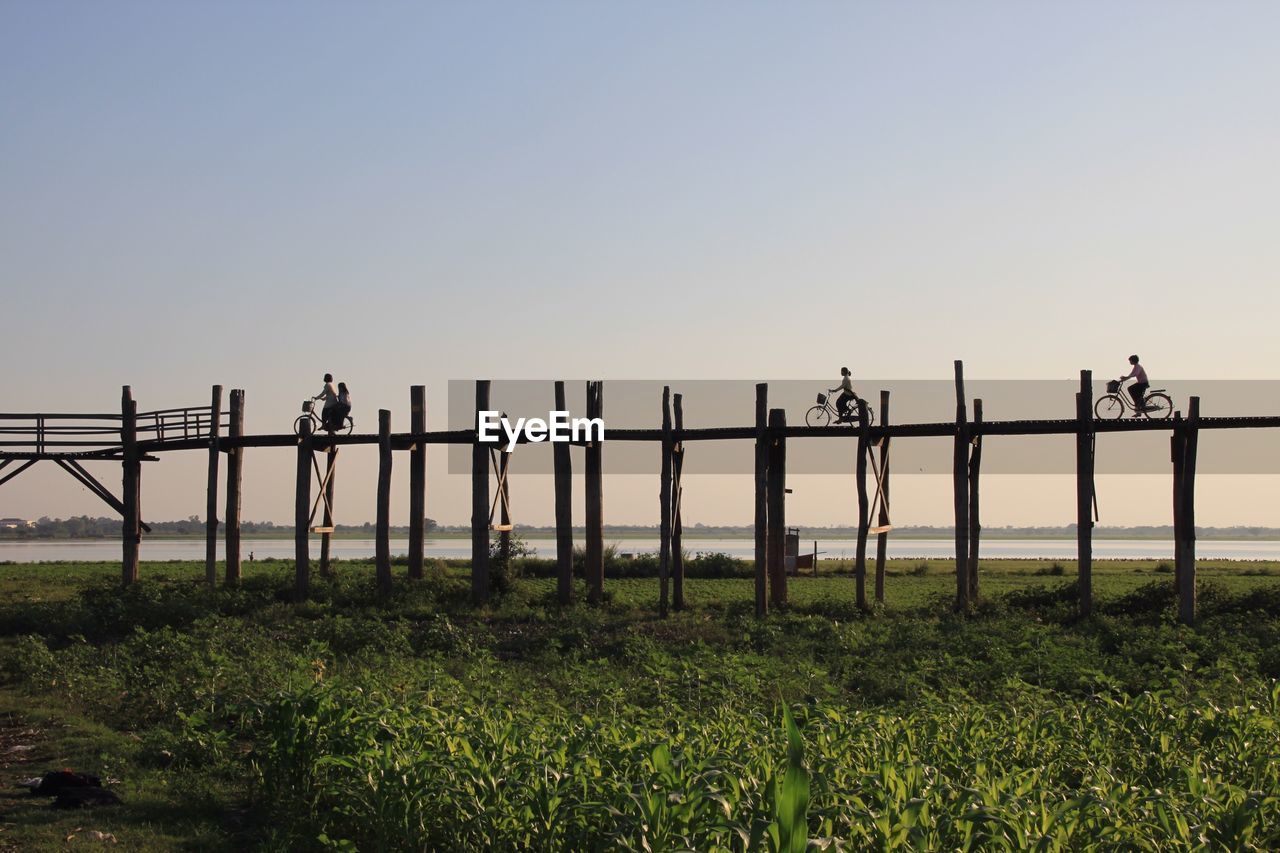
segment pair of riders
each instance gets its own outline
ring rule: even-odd
[[[345,419],[351,413],[351,401],[349,391],[345,383],[339,382],[335,388],[332,374],[326,373],[324,377],[324,386],[321,392],[311,399],[316,400],[323,400],[321,415],[321,428],[328,431],[333,432],[340,429]]]
[[[1131,378],[1135,380],[1134,384],[1128,389],[1134,404],[1134,417],[1138,417],[1150,408],[1145,404],[1145,394],[1151,386],[1145,370],[1140,363],[1139,356],[1135,354],[1128,357],[1131,368],[1129,373],[1120,377],[1118,381],[1123,382]],[[840,422],[854,420],[854,413],[850,411],[850,405],[859,399],[852,388],[850,369],[842,366],[841,370],[842,380],[837,388],[828,389],[828,393],[841,392],[836,404]]]

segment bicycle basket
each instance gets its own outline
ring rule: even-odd
[[[309,413],[313,411],[314,404],[314,400],[305,400],[302,405],[301,411],[305,413]]]
[[[1107,392],[1113,394],[1118,393],[1121,383],[1117,380],[1111,380],[1106,383],[1106,388]]]
[[[823,394],[819,393],[816,398],[817,404],[821,405],[825,404],[827,400],[827,396]]]

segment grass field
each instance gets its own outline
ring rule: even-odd
[[[115,849],[451,849],[804,850],[889,848],[1078,849],[1082,847],[1269,849],[1280,841],[1280,563],[1201,564],[1201,620],[1194,629],[1176,624],[1170,567],[1151,561],[1106,561],[1095,566],[1096,615],[1077,619],[1070,561],[985,561],[980,602],[968,614],[951,613],[954,581],[947,561],[890,561],[887,604],[865,614],[854,608],[854,581],[831,561],[821,577],[792,579],[789,607],[757,622],[750,577],[693,577],[685,582],[690,608],[663,621],[656,617],[656,578],[610,578],[604,608],[554,606],[554,578],[526,576],[489,609],[472,610],[466,566],[436,561],[424,582],[398,580],[390,601],[376,601],[369,564],[339,563],[334,580],[316,579],[311,602],[291,603],[292,564],[257,561],[239,589],[208,591],[198,564],[143,564],[144,582],[122,591],[116,565],[0,565],[0,761],[8,796],[0,798],[0,849],[37,850],[98,843],[89,833],[108,833]],[[13,790],[16,780],[65,766],[108,777],[126,805],[87,813],[58,812]]]

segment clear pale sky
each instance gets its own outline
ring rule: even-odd
[[[327,369],[352,385],[358,424],[371,428],[383,406],[407,429],[409,384],[428,384],[432,424],[442,425],[448,378],[783,379],[837,374],[945,379],[959,357],[973,378],[1071,378],[1082,367],[1117,375],[1136,350],[1155,378],[1275,378],[1280,234],[1280,6],[1273,3],[255,3],[7,2],[0,4],[0,268],[5,411],[113,410],[127,382],[143,410],[206,403],[211,383],[246,389],[249,430],[281,433]],[[985,524],[1066,523],[1075,517],[1069,478],[1000,477],[984,485]],[[107,514],[106,507],[47,462],[0,488],[0,516]],[[1200,489],[1201,524],[1280,524],[1277,477],[1209,478]],[[147,466],[143,516],[160,520],[204,513],[203,455],[191,452]],[[245,517],[286,521],[292,517],[292,452],[260,450],[247,455]],[[1103,483],[1107,524],[1168,523],[1168,479],[1126,476]],[[686,518],[713,524],[750,521],[749,479],[708,477],[686,484]],[[794,494],[789,517],[805,524],[849,523],[852,480],[814,477]],[[916,476],[895,482],[897,523],[948,523],[947,483]],[[606,521],[656,523],[656,478],[625,476],[606,484]],[[374,454],[356,449],[343,457],[339,520],[373,518]],[[428,514],[450,524],[469,516],[466,478],[444,476],[444,455],[432,456]],[[550,483],[531,477],[515,491],[516,521],[550,520]],[[402,462],[393,511],[407,512]],[[118,471],[98,465],[98,474],[118,488]]]

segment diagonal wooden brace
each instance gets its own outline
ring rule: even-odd
[[[868,518],[875,517],[878,506],[883,505],[886,518],[889,518],[889,505],[887,497],[884,493],[883,486],[884,469],[887,464],[887,459],[882,449],[879,461],[876,461],[874,451],[869,449],[872,456],[871,469],[876,482],[876,491],[872,503]],[[892,523],[868,527],[868,532],[876,535],[887,532],[892,529]]]
[[[116,498],[110,491],[75,460],[55,458],[55,462],[108,505],[123,516],[125,508],[123,502]],[[146,523],[139,520],[140,525],[144,532],[151,533],[151,528]]]
[[[501,449],[500,453],[496,448],[490,448],[490,458],[497,480],[497,485],[489,514],[489,523],[490,529],[500,531],[513,529],[511,524],[495,523],[495,517],[500,504],[503,511],[503,517],[510,518],[510,511],[508,481],[508,470],[513,446],[509,444]]]
[[[308,521],[308,527],[313,525],[318,509],[322,502],[329,515],[332,516],[332,507],[329,502],[328,489],[329,482],[337,466],[327,466],[323,473],[319,467],[316,454],[312,454],[312,466],[320,485],[317,496],[312,505]],[[335,458],[339,448],[335,447],[331,451]]]
[[[36,459],[29,459],[19,467],[2,478],[0,478],[0,486],[16,477],[35,464]],[[10,459],[5,459],[0,465],[0,470],[7,466],[14,460]]]

